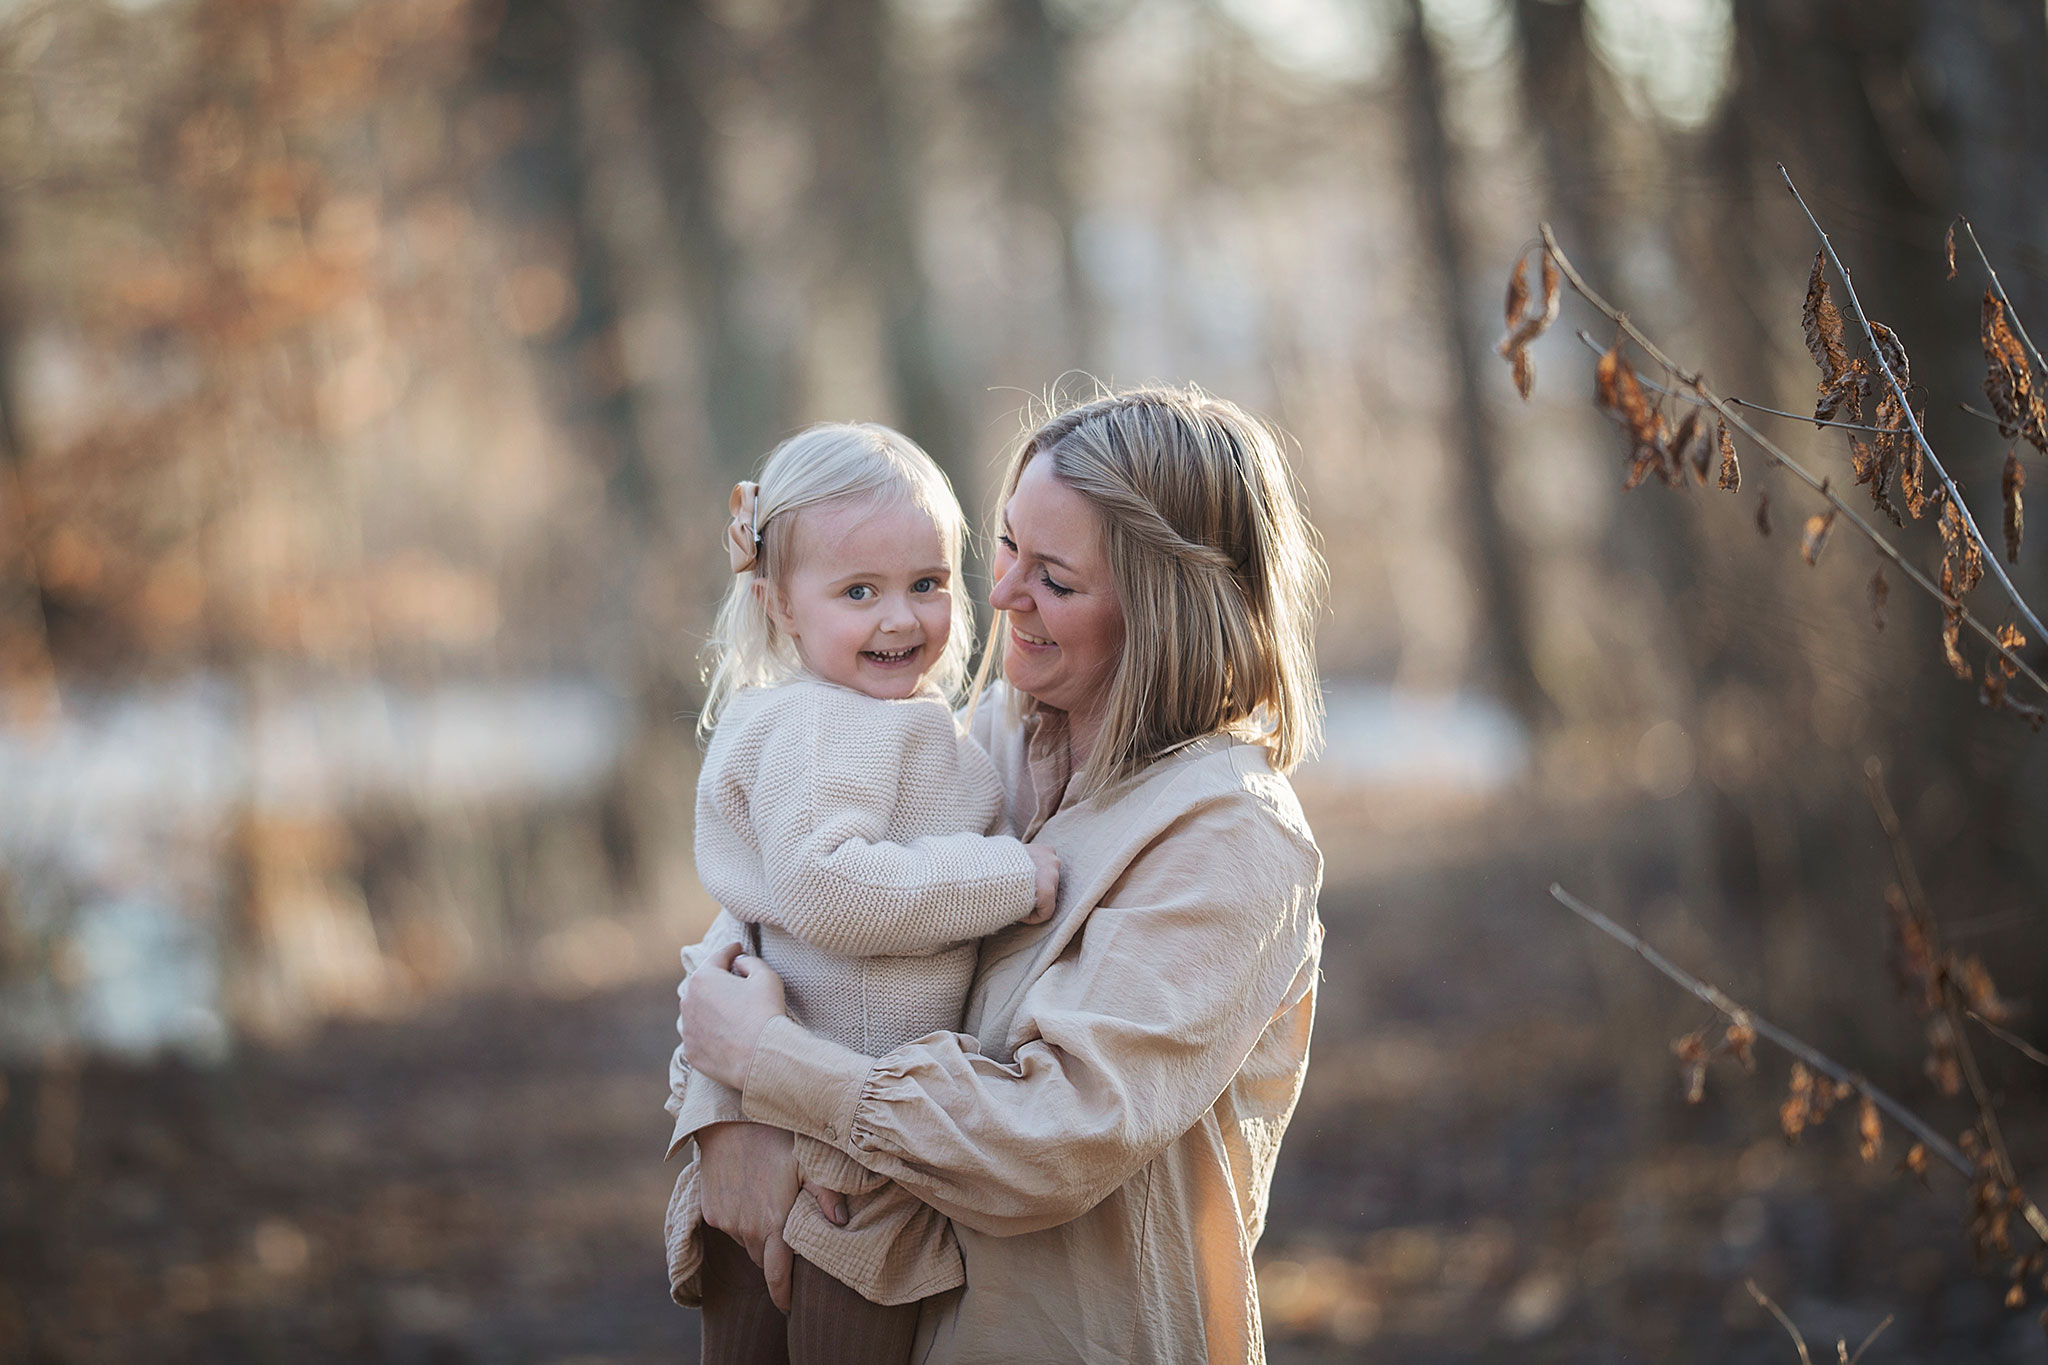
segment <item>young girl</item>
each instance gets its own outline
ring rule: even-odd
[[[783,976],[791,1015],[817,1031],[870,1056],[959,1023],[980,937],[1015,922],[1042,923],[1052,912],[1059,868],[1053,853],[1003,834],[1004,800],[992,762],[959,730],[950,707],[971,645],[971,614],[958,582],[965,520],[941,470],[907,437],[877,424],[819,424],[772,452],[758,482],[734,488],[727,544],[735,579],[718,615],[703,728],[712,732],[697,798],[696,855],[700,877],[755,953]],[[789,1322],[766,1310],[763,1278],[734,1241],[700,1224],[695,1161],[682,1173],[669,1213],[671,1276],[679,1302],[702,1301],[705,1360],[777,1357],[783,1341],[828,1340],[831,1359],[905,1359],[921,1299],[964,1283],[960,1255],[945,1217],[822,1143],[797,1137],[798,1164],[807,1182],[849,1194],[846,1226],[831,1225],[809,1197],[798,1201],[783,1235],[799,1259]]]

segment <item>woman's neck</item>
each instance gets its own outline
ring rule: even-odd
[[[1067,726],[1071,771],[1078,773],[1086,767],[1099,736],[1104,718],[1099,708],[1088,713],[1067,712]]]

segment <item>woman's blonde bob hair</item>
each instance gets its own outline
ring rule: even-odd
[[[767,457],[759,474],[754,528],[760,541],[754,566],[734,574],[704,651],[707,696],[697,724],[700,734],[710,731],[731,696],[744,688],[776,685],[800,673],[803,665],[793,642],[775,626],[755,588],[756,581],[775,583],[801,557],[801,511],[830,503],[866,499],[905,499],[929,516],[938,531],[950,576],[951,624],[948,642],[927,680],[949,699],[957,698],[973,646],[973,610],[960,573],[966,521],[946,475],[916,442],[889,427],[871,423],[817,423],[782,442]]]
[[[1104,721],[1078,780],[1087,795],[1126,779],[1175,748],[1213,733],[1230,733],[1264,745],[1275,771],[1289,772],[1321,742],[1321,702],[1312,639],[1327,574],[1275,430],[1231,403],[1189,386],[1116,389],[1050,417],[1025,438],[1010,465],[1001,496],[1006,505],[1027,465],[1043,455],[1057,478],[1091,504],[1101,517],[1113,584],[1125,617],[1124,648],[1108,687]]]

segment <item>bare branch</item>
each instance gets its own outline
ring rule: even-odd
[[[1894,1315],[1888,1314],[1866,1337],[1853,1354],[1848,1355],[1846,1365],[1855,1365],[1878,1337],[1882,1335],[1894,1321]]]
[[[1883,434],[1886,429],[1866,424],[1850,423],[1812,417],[1807,415],[1777,409],[1736,397],[1729,397],[1724,400],[1732,405],[1772,415],[1810,423],[1822,427]]]
[[[1870,321],[1857,296],[1852,279],[1825,232],[1792,181],[1782,163],[1778,168],[1787,186],[1822,242],[1822,246],[1842,283],[1878,367],[1887,380],[1912,433],[1962,519],[1969,536],[1977,542],[1987,565],[2037,640],[2048,636],[2048,631],[2008,577],[1994,549],[1978,527],[1965,501],[1921,428],[1898,376],[1894,373],[1871,329]]]
[[[1802,1365],[1811,1365],[1811,1359],[1807,1344],[1802,1335],[1786,1313],[1767,1295],[1757,1285],[1754,1279],[1745,1279],[1745,1286],[1756,1302],[1772,1314],[1792,1339]]]
[[[2041,351],[2031,341],[1987,256],[1977,238],[1973,226],[1965,215],[1957,216],[1989,278],[1992,288],[2003,305],[2008,319],[2016,333],[2032,355],[2036,369],[2048,375],[2048,362],[2044,362]]]
[[[1554,882],[1549,891],[1561,904],[1643,958],[1650,965],[1731,1020],[1739,1018],[1762,1036],[1820,1073],[1861,1093],[1929,1149],[1965,1176],[1973,1175],[1974,1167],[1965,1155],[1921,1118],[1880,1089],[1790,1033],[1735,1002],[1716,987],[1680,969],[1637,936],[1581,901]]]
[[[1975,1010],[1966,1010],[1965,1014],[1994,1037],[2007,1044],[2029,1060],[2041,1066],[2048,1067],[2048,1054],[2038,1050],[2021,1037],[1986,1019]]]
[[[1905,559],[1886,537],[1829,487],[1827,480],[1817,477],[1741,416],[1730,402],[1714,394],[1700,376],[1686,372],[1626,317],[1591,288],[1558,246],[1550,225],[1541,225],[1543,242],[1571,287],[1592,306],[1611,320],[1657,364],[1689,387],[1731,425],[1825,499],[1887,559],[1909,579],[1944,607],[1960,610],[1962,621],[2034,686],[2048,695],[2048,681],[1999,639],[1996,632],[1961,603],[1950,598],[1934,581]]]
[[[2048,1245],[2048,1217],[2027,1197],[2018,1176],[1979,1065],[1963,1025],[1966,1004],[1949,968],[1942,964],[1937,969],[1941,1003],[1953,1036],[1956,1056],[1978,1113],[1980,1126],[1988,1142],[2001,1181],[2019,1197],[2019,1209],[2039,1239]],[[1874,755],[1866,759],[1865,770],[1870,802],[1890,845],[1902,892],[1937,965],[1948,962],[1941,940],[1939,926],[1928,905],[1899,820],[1884,783],[1882,762]]]
[[[1806,415],[1773,408],[1737,397],[1727,396],[1720,400],[1730,405],[1828,428],[1886,434],[1887,429],[1869,425],[1814,418]],[[1637,382],[1645,389],[1697,406],[1713,408],[1712,400],[1686,391],[1657,384],[1638,375]],[[1584,329],[1576,329],[1575,336],[1597,353],[1604,353],[1607,348]]]

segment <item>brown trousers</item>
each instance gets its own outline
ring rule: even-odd
[[[740,1244],[708,1225],[702,1229],[702,1365],[907,1365],[915,1334],[919,1304],[876,1305],[800,1257],[795,1260],[791,1289],[792,1310],[787,1316],[773,1305],[763,1274]]]

